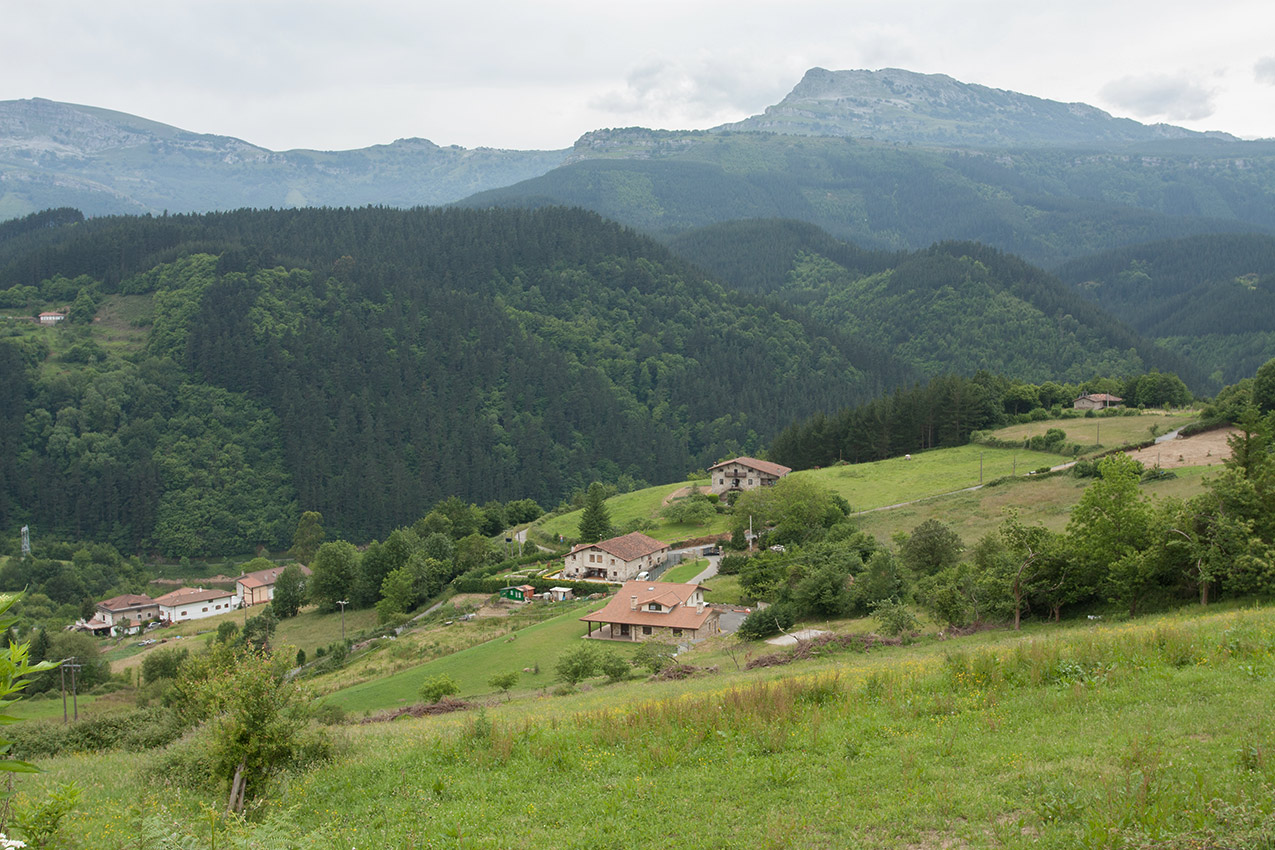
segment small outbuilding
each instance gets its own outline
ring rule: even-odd
[[[528,603],[534,601],[535,591],[534,586],[528,585],[512,586],[500,589],[499,594],[501,598],[508,599],[515,602],[522,603]]]
[[[568,601],[573,599],[573,592],[571,588],[563,587],[552,587],[548,592],[549,600],[556,602]]]

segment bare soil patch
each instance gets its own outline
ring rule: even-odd
[[[1183,438],[1179,438],[1127,453],[1148,468],[1158,465],[1165,469],[1192,466],[1202,466],[1220,464],[1232,455],[1227,439],[1237,431],[1233,427],[1206,432]]]

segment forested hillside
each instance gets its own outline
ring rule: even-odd
[[[874,249],[919,249],[941,240],[978,240],[1045,266],[1124,245],[1204,233],[1271,232],[1275,227],[1275,208],[1268,202],[1275,180],[1275,147],[1266,142],[1198,143],[1167,141],[1116,150],[998,150],[931,149],[871,140],[747,132],[668,132],[632,128],[593,132],[579,139],[567,165],[519,184],[474,195],[462,203],[474,206],[530,206],[553,203],[581,206],[652,233],[671,235],[713,223],[746,218],[792,218],[816,224],[834,236]]]
[[[1145,335],[1186,356],[1220,380],[1231,383],[1252,375],[1258,366],[1275,356],[1275,238],[1261,235],[1212,235],[1157,242],[1120,249],[1067,263],[1057,273],[1078,292]]]
[[[1067,380],[1082,381],[1098,375],[1134,374],[1153,369],[1179,374],[1197,391],[1217,389],[1188,359],[1153,345],[1046,273],[998,250],[971,243],[943,243],[909,255],[866,251],[833,238],[813,226],[793,221],[756,220],[725,223],[692,231],[671,240],[671,248],[742,289],[764,293],[805,309],[853,337],[889,349],[926,376],[954,373],[971,375],[981,369],[1023,381]]]
[[[673,480],[728,453],[756,452],[792,418],[870,398],[913,375],[890,357],[804,317],[802,312],[723,290],[661,247],[590,214],[556,209],[533,212],[362,209],[265,211],[153,218],[111,218],[29,230],[0,242],[0,304],[19,316],[69,306],[68,321],[48,329],[19,319],[4,322],[0,347],[0,383],[7,395],[0,437],[0,523],[27,522],[70,537],[107,539],[124,549],[152,548],[168,554],[208,554],[285,544],[300,510],[320,510],[333,535],[361,541],[411,523],[445,495],[476,501],[533,498],[548,505],[595,479]]]

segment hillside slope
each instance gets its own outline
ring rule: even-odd
[[[125,550],[148,545],[170,554],[208,554],[285,545],[299,510],[320,510],[330,534],[363,541],[418,519],[435,501],[453,494],[474,502],[531,498],[549,506],[595,479],[674,480],[727,454],[759,451],[791,418],[869,398],[914,376],[890,356],[784,306],[724,290],[654,243],[581,211],[364,210],[249,211],[201,216],[100,219],[33,231],[0,242],[0,299],[23,315],[70,304],[73,318],[55,328],[8,321],[0,345],[0,385],[24,402],[25,413],[4,418],[0,523],[29,520],[72,537],[108,536]],[[128,319],[90,323],[95,310],[109,307]]]
[[[1275,238],[1258,235],[1203,236],[1132,246],[1071,262],[1058,269],[1059,277],[1076,288],[1078,292],[1145,335],[1197,362],[1201,368],[1229,384],[1252,375],[1260,365],[1275,355]]]

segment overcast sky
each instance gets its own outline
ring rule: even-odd
[[[223,0],[195,3],[182,0],[2,0],[0,7],[0,100],[40,97],[119,110],[194,131],[234,136],[271,149],[350,149],[416,136],[445,144],[530,149],[566,148],[585,131],[606,127],[704,128],[747,117],[780,100],[811,66],[833,70],[896,67],[1063,101],[1084,101],[1120,116],[1255,137],[1275,137],[1275,4],[1268,0],[1040,1],[1030,0],[829,0],[646,0],[640,3],[559,0],[516,2],[409,0]]]

